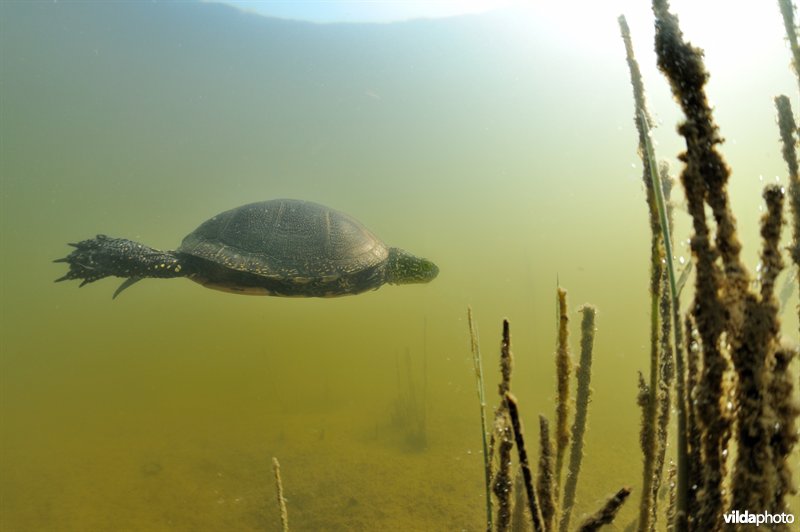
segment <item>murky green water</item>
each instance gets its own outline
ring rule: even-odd
[[[579,304],[590,301],[599,308],[589,429],[576,515],[592,510],[619,486],[640,484],[636,370],[647,370],[649,237],[624,54],[613,12],[604,21],[607,50],[522,12],[386,25],[314,25],[268,20],[207,4],[0,3],[0,176],[2,180],[0,297],[0,527],[4,530],[274,530],[279,528],[270,457],[280,458],[292,530],[481,530],[484,508],[477,400],[468,343],[465,307],[472,305],[478,322],[493,406],[501,318],[510,317],[516,363],[514,386],[531,436],[539,412],[553,415],[556,278],[568,289],[574,325]],[[388,242],[437,261],[442,273],[431,285],[390,287],[355,297],[320,300],[243,297],[207,290],[184,279],[144,281],[111,301],[117,280],[104,280],[77,290],[77,283],[52,283],[65,269],[51,261],[68,253],[67,243],[104,233],[171,250],[204,219],[240,204],[279,197],[311,199],[350,213]],[[734,170],[731,189],[750,268],[755,271],[761,186],[787,172],[779,155],[772,97],[781,92],[798,99],[776,13],[773,39],[737,62],[723,60],[728,42],[692,37],[706,48],[726,157]],[[649,27],[633,27],[653,109],[660,119],[658,152],[671,160],[682,147],[673,127],[679,118],[663,79],[655,72]],[[392,422],[399,396],[408,397],[408,373],[427,416],[427,449],[409,447],[407,430]],[[677,203],[677,253],[688,259],[686,214]],[[784,338],[797,342],[798,322],[791,311],[783,315]],[[635,516],[636,494],[620,518],[619,530]]]

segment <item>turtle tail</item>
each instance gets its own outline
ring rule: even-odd
[[[185,276],[189,273],[184,260],[180,255],[174,252],[157,250],[127,239],[111,238],[104,235],[98,235],[93,239],[68,244],[76,248],[68,256],[53,261],[59,263],[68,263],[70,270],[56,281],[81,280],[81,286],[109,276],[127,278],[114,294],[114,298],[123,290],[143,278],[168,278]]]

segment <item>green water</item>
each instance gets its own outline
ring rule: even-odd
[[[578,325],[577,306],[588,301],[599,307],[591,409],[575,517],[596,509],[602,499],[625,484],[636,491],[619,519],[619,530],[635,516],[640,478],[635,372],[647,366],[649,235],[624,54],[613,12],[595,24],[606,26],[607,50],[521,12],[385,25],[317,25],[270,20],[207,4],[2,2],[0,6],[0,469],[0,528],[11,531],[278,530],[271,457],[280,458],[292,530],[481,530],[484,511],[478,409],[466,323],[466,306],[473,306],[482,341],[490,406],[494,406],[501,318],[510,318],[516,366],[513,386],[533,442],[538,412],[553,416],[556,278],[569,290],[572,324]],[[103,280],[78,290],[77,283],[52,283],[66,268],[51,261],[67,254],[67,243],[105,233],[169,250],[209,216],[244,203],[279,197],[310,199],[354,215],[389,244],[435,260],[442,272],[431,285],[389,286],[356,297],[311,300],[239,296],[208,290],[185,279],[143,281],[112,302],[118,280]],[[722,61],[728,42],[692,38],[707,50],[713,99],[733,174],[731,192],[749,267],[756,270],[760,191],[765,182],[787,174],[779,153],[772,97],[782,92],[798,100],[776,8],[773,39],[765,39],[754,57]],[[655,134],[659,154],[674,162],[682,144],[673,131],[679,117],[650,50],[652,28],[632,26],[653,110],[663,124]],[[398,396],[408,393],[406,351],[418,401],[426,401],[427,448],[408,446],[407,430],[392,423]],[[676,254],[688,260],[686,213],[677,197]],[[784,339],[797,342],[798,320],[792,311],[783,314]]]

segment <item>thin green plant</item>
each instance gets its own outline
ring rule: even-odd
[[[672,307],[676,370],[677,374],[676,384],[678,401],[677,416],[677,469],[678,473],[677,498],[677,511],[678,515],[685,513],[688,503],[688,447],[686,438],[687,422],[686,404],[683,399],[686,395],[685,384],[682,378],[685,374],[683,353],[682,349],[683,341],[681,329],[679,294],[674,265],[672,259],[672,243],[665,199],[657,163],[650,135],[650,128],[645,111],[640,108],[637,113],[642,125],[646,159],[650,169],[666,255],[666,263]]]
[[[491,487],[491,458],[488,448],[488,440],[486,424],[486,408],[485,391],[482,363],[477,330],[473,318],[471,307],[468,307],[467,312],[470,335],[472,359],[476,378],[477,393],[479,400],[481,428],[481,437],[484,465],[486,512],[486,517],[487,531],[491,531],[493,527]]]

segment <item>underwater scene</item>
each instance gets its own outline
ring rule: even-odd
[[[800,105],[796,11],[790,2],[577,2],[497,2],[502,7],[392,20],[319,21],[272,17],[245,6],[198,1],[130,2],[0,1],[0,531],[203,531],[756,530],[743,514],[785,517],[759,529],[794,530],[800,525],[798,419],[798,237],[800,199],[796,148]],[[371,3],[339,2],[352,11],[369,10]]]

